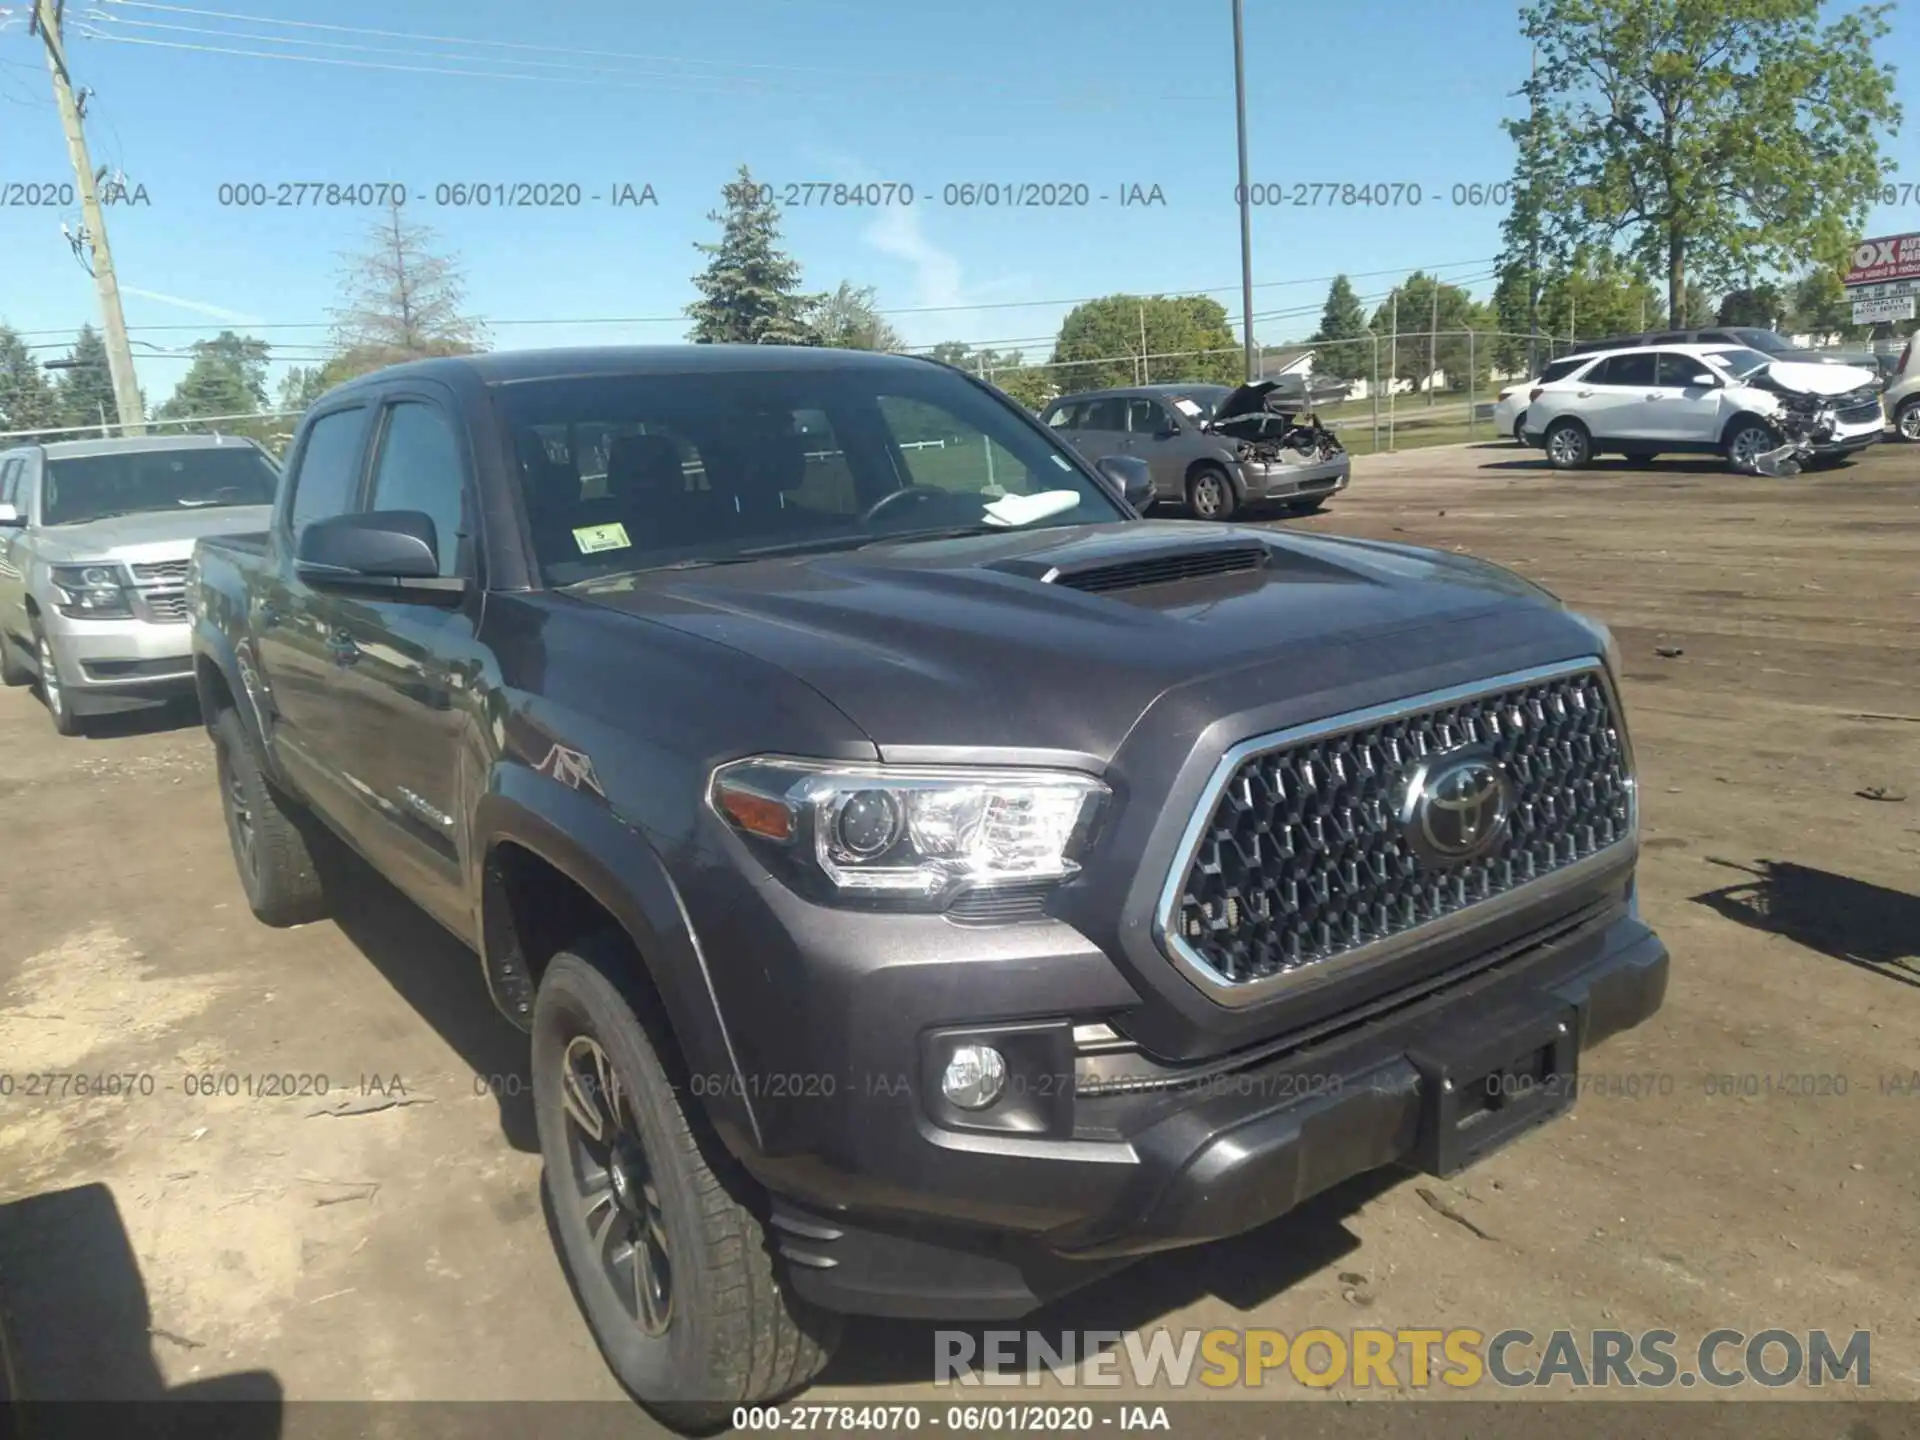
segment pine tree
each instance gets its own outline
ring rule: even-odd
[[[106,347],[103,338],[89,324],[82,327],[56,386],[60,424],[64,427],[99,427],[104,420],[110,424],[120,419]]]
[[[266,403],[266,374],[271,350],[267,342],[241,337],[227,330],[212,340],[195,342],[191,347],[193,362],[172,396],[157,412],[158,419],[189,419],[203,417],[229,417],[264,410]]]
[[[718,244],[696,242],[696,249],[710,258],[706,269],[692,280],[702,298],[686,308],[693,325],[688,337],[696,343],[732,343],[814,345],[821,341],[809,317],[821,304],[821,298],[800,293],[801,265],[779,248],[778,212],[742,164],[737,179],[724,188],[725,211],[711,212],[708,218],[724,227]]]
[[[44,427],[51,430],[59,425],[59,404],[54,388],[48,381],[39,363],[17,333],[9,327],[0,326],[0,431],[31,431]],[[0,448],[21,443],[28,437],[15,436],[0,440]]]
[[[1372,366],[1372,344],[1365,339],[1369,335],[1364,309],[1347,276],[1341,273],[1334,278],[1329,289],[1319,327],[1309,339],[1317,346],[1312,367],[1315,377],[1343,381],[1354,381],[1369,376]],[[1350,345],[1326,342],[1361,341]]]
[[[335,309],[332,342],[337,357],[328,368],[345,371],[341,378],[414,359],[476,352],[485,349],[489,340],[483,323],[465,312],[465,285],[456,259],[433,250],[434,234],[424,226],[404,220],[397,205],[371,231],[365,251],[348,259],[342,278],[343,304]]]

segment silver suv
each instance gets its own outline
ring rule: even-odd
[[[1154,484],[1156,502],[1182,504],[1197,519],[1224,521],[1243,505],[1273,501],[1292,514],[1312,513],[1350,482],[1350,458],[1333,434],[1302,413],[1308,406],[1281,392],[1279,381],[1263,381],[1237,387],[1208,383],[1146,385],[1061,396],[1041,410],[1040,420],[1090,460],[1129,455],[1147,462]]]
[[[193,542],[200,536],[266,529],[279,471],[270,455],[253,441],[216,435],[58,442],[0,451],[0,683],[22,685],[35,679],[60,734],[79,734],[86,716],[140,707],[193,692],[193,670],[185,590]]]

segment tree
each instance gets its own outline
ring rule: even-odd
[[[61,427],[99,427],[104,422],[111,424],[119,416],[105,343],[89,323],[82,327],[59,375],[55,388]]]
[[[708,219],[723,226],[719,243],[696,242],[696,249],[709,257],[708,266],[692,281],[702,297],[686,308],[694,323],[688,337],[697,343],[818,344],[821,337],[809,317],[823,304],[823,297],[801,293],[801,265],[779,248],[779,212],[742,164],[737,179],[724,187],[725,210],[710,213]]]
[[[1222,305],[1205,296],[1138,296],[1119,294],[1085,302],[1070,312],[1062,323],[1053,352],[1058,386],[1066,392],[1151,381],[1240,383],[1244,363]]]
[[[1341,273],[1331,281],[1319,327],[1309,339],[1317,346],[1311,366],[1316,377],[1342,381],[1353,381],[1370,376],[1373,359],[1373,347],[1370,341],[1364,309],[1347,276]],[[1343,341],[1360,343],[1328,343]]]
[[[433,250],[434,236],[425,226],[405,220],[397,204],[370,230],[365,251],[346,257],[341,275],[342,303],[333,312],[332,348],[359,373],[410,360],[438,356],[473,353],[487,347],[488,339],[484,324],[465,312],[465,285],[456,259]]]
[[[278,408],[284,411],[304,411],[330,387],[326,382],[324,368],[316,366],[294,366],[282,378],[278,395]]]
[[[50,430],[58,428],[60,420],[58,399],[40,364],[18,334],[9,327],[0,324],[0,431],[30,432],[43,428]],[[29,434],[0,440],[0,448],[21,443],[33,437]]]
[[[1556,340],[1608,337],[1635,333],[1660,326],[1664,302],[1641,270],[1604,251],[1592,252],[1583,249],[1575,254],[1564,269],[1544,277],[1538,311],[1542,331]]]
[[[1682,304],[1677,312],[1670,313],[1668,322],[1669,328],[1682,329],[1699,329],[1715,323],[1716,307],[1710,295],[1702,285],[1689,284],[1686,289]]]
[[[1808,333],[1818,344],[1822,339],[1858,340],[1869,327],[1856,325],[1852,320],[1851,304],[1838,272],[1833,268],[1821,266],[1808,271],[1792,284],[1789,293],[1788,323],[1794,331]]]
[[[1514,166],[1508,186],[1510,208],[1501,225],[1502,249],[1496,264],[1497,283],[1491,307],[1498,332],[1492,343],[1494,364],[1507,373],[1538,367],[1541,357],[1538,336],[1543,330],[1537,307],[1548,276],[1566,269],[1567,261],[1558,234],[1544,224],[1542,159],[1554,149],[1557,132],[1553,112],[1543,104],[1547,90],[1536,72],[1519,91],[1529,107],[1523,118],[1502,120],[1502,127],[1515,146]]]
[[[1777,287],[1769,282],[1733,289],[1723,296],[1716,311],[1715,323],[1726,326],[1750,326],[1765,329],[1775,329],[1786,314],[1786,300]]]
[[[1379,338],[1380,372],[1415,388],[1437,384],[1442,371],[1450,388],[1466,388],[1470,353],[1476,384],[1488,378],[1493,360],[1492,338],[1476,335],[1470,345],[1466,331],[1492,331],[1496,324],[1489,308],[1476,304],[1465,290],[1417,270],[1376,309],[1370,328]],[[1397,344],[1389,340],[1397,326]]]
[[[266,379],[270,353],[269,343],[223,331],[215,339],[195,342],[189,349],[194,359],[169,400],[157,411],[157,419],[184,419],[231,416],[262,411],[267,405]]]
[[[811,316],[811,322],[819,337],[819,343],[827,346],[878,351],[899,351],[902,347],[899,335],[877,310],[875,287],[857,287],[844,279],[833,293],[821,297]]]
[[[1813,255],[1837,257],[1857,234],[1883,178],[1880,133],[1896,133],[1901,120],[1892,67],[1875,64],[1872,44],[1888,33],[1887,4],[1865,6],[1821,27],[1822,0],[1534,0],[1522,9],[1522,32],[1537,44],[1539,86],[1548,121],[1541,162],[1556,179],[1556,203],[1541,219],[1562,240],[1621,250],[1665,278],[1670,311],[1683,311],[1690,279],[1722,287]]]

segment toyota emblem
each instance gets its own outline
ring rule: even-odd
[[[1502,765],[1485,751],[1455,751],[1428,758],[1413,774],[1400,813],[1403,835],[1416,854],[1433,865],[1458,866],[1493,851],[1508,829],[1512,804],[1512,785]]]

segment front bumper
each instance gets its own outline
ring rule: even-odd
[[[193,666],[190,625],[182,623],[165,623],[139,618],[119,620],[76,620],[60,614],[56,607],[42,607],[43,624],[55,647],[61,684],[76,708],[98,711],[167,700],[193,691]]]
[[[1300,499],[1336,494],[1350,483],[1351,457],[1343,451],[1329,460],[1315,463],[1262,465],[1243,463],[1240,467],[1244,500],[1248,502]]]
[[[1408,995],[1313,1030],[1292,1045],[1268,1045],[1194,1070],[1185,1084],[1097,1085],[1098,1058],[1074,1053],[1071,1026],[985,1023],[968,1029],[1010,1037],[1028,1056],[1013,1062],[1027,1089],[1006,1101],[1025,1113],[1025,1134],[959,1129],[936,1095],[942,1045],[958,1032],[920,1029],[917,1062],[891,1078],[859,1062],[842,1097],[843,1123],[859,1130],[858,1158],[815,1150],[806,1155],[744,1157],[774,1196],[773,1231],[795,1289],[821,1306],[853,1313],[986,1319],[1018,1316],[1145,1253],[1225,1237],[1271,1221],[1344,1179],[1389,1165],[1447,1173],[1564,1110],[1573,1097],[1577,1052],[1652,1015],[1666,993],[1668,953],[1639,917],[1629,879],[1609,895]],[[1553,1079],[1527,1104],[1467,1127],[1450,1111],[1456,1074],[1465,1093],[1482,1077],[1545,1046]],[[851,1044],[857,1063],[888,1042],[868,1033]],[[965,1003],[940,974],[923,977],[951,1005]],[[918,1008],[901,995],[895,1013],[910,1017]]]
[[[1884,417],[1876,416],[1873,420],[1840,424],[1832,438],[1814,443],[1813,454],[1821,456],[1835,456],[1855,453],[1882,440],[1885,434]]]

